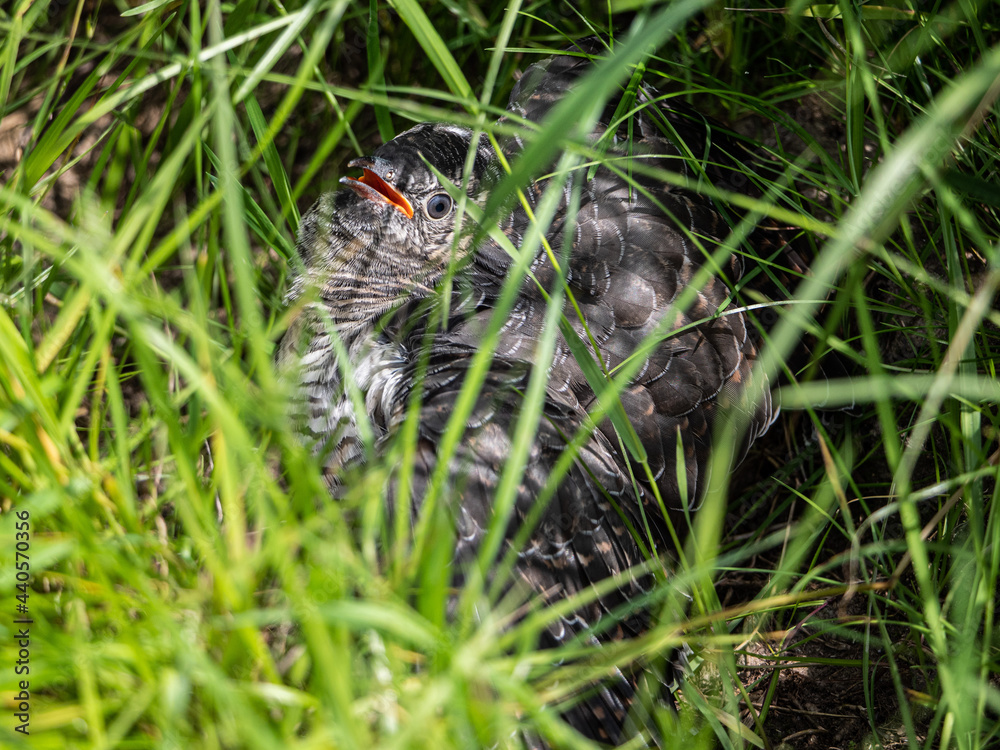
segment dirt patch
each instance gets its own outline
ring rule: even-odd
[[[891,655],[885,652],[879,627],[869,616],[869,596],[860,594],[847,597],[832,597],[808,608],[784,630],[773,631],[765,637],[749,641],[736,649],[739,676],[748,693],[752,709],[744,704],[740,719],[748,727],[762,733],[772,748],[792,748],[799,750],[875,747],[877,743],[887,750],[908,746],[893,671],[906,694],[914,699],[905,707],[916,716],[918,728],[927,711],[916,702],[928,691],[906,627],[889,626],[895,650]],[[759,582],[722,580],[718,586],[723,592],[733,584],[742,588],[765,584],[763,577]]]

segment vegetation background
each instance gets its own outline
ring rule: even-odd
[[[992,303],[1000,277],[997,169],[1000,44],[998,4],[973,0],[760,4],[518,1],[496,3],[320,0],[197,2],[190,0],[17,0],[0,8],[0,649],[0,745],[37,748],[518,747],[525,726],[557,747],[589,747],[559,721],[556,705],[619,663],[652,658],[687,640],[694,652],[677,713],[657,711],[669,747],[997,747],[1000,730],[996,609],[1000,540],[996,503],[999,314]],[[273,373],[272,354],[288,319],[282,300],[299,215],[342,174],[347,161],[418,120],[436,119],[491,126],[517,74],[544,53],[595,33],[628,52],[656,43],[646,69],[658,85],[760,143],[784,168],[765,199],[743,206],[800,231],[813,266],[779,304],[755,300],[775,323],[764,364],[782,377],[783,416],[742,469],[710,492],[671,590],[693,594],[686,613],[667,608],[654,630],[619,649],[539,654],[533,641],[552,613],[536,610],[513,626],[502,601],[478,618],[445,618],[448,578],[435,544],[416,545],[384,528],[379,492],[387,467],[375,464],[345,503],[327,502],[322,476],[284,419],[287,390]],[[30,623],[30,736],[20,731],[17,629],[18,605]],[[809,384],[810,363],[836,351],[854,378]],[[27,512],[31,532],[19,551],[16,524]],[[851,414],[816,410],[852,402]]]

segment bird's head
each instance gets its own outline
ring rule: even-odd
[[[295,297],[314,284],[334,323],[370,323],[403,299],[428,296],[444,273],[454,248],[464,254],[472,238],[458,223],[455,202],[429,164],[454,184],[462,184],[463,170],[472,140],[472,131],[451,125],[427,123],[414,127],[377,149],[372,156],[352,160],[348,166],[363,170],[359,177],[342,177],[341,182],[347,188],[323,196],[303,218],[299,229],[298,248],[307,273],[293,284],[291,296]],[[471,199],[479,201],[494,155],[486,139],[480,139],[467,191]]]

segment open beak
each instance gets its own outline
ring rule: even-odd
[[[340,182],[346,185],[363,197],[376,202],[384,202],[391,205],[409,218],[413,219],[414,211],[410,202],[389,183],[381,177],[370,167],[375,166],[369,159],[355,159],[347,166],[363,168],[363,174],[360,178],[342,177]]]

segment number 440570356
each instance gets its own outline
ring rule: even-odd
[[[16,559],[15,564],[18,595],[16,597],[19,602],[26,605],[28,596],[28,582],[30,575],[30,558],[29,554],[30,544],[30,515],[28,510],[22,510],[15,513],[17,520],[15,524],[15,539]]]

